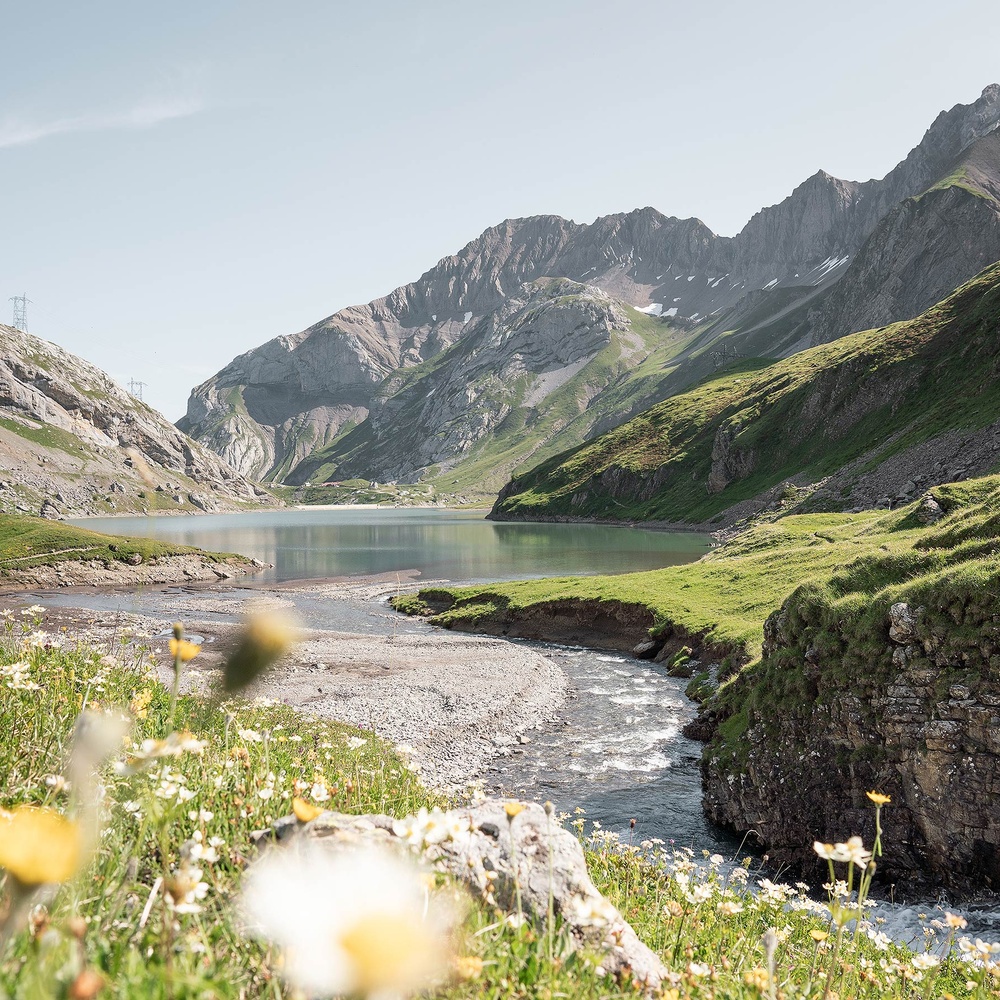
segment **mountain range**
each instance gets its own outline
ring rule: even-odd
[[[237,358],[194,391],[179,426],[250,478],[296,484],[354,477],[440,484],[497,492],[515,474],[575,447],[703,380],[733,361],[757,367],[859,331],[915,317],[1000,257],[1000,86],[990,85],[975,102],[940,113],[916,147],[885,178],[858,183],[816,172],[780,203],[759,211],[736,237],[717,236],[697,219],[679,220],[648,207],[581,225],[552,215],[506,220],[386,297],[342,310],[301,332],[273,339]]]

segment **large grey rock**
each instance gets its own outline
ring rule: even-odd
[[[524,913],[541,926],[548,920],[550,897],[554,911],[571,928],[576,942],[604,947],[603,968],[609,973],[642,983],[648,988],[657,989],[668,973],[665,964],[640,939],[620,913],[601,894],[590,879],[578,838],[562,828],[537,804],[528,804],[510,821],[503,800],[490,799],[477,805],[447,812],[446,822],[457,821],[468,826],[469,833],[425,846],[423,855],[436,867],[468,886],[476,896],[490,899],[509,911],[516,909],[515,869]],[[384,815],[355,816],[326,811],[306,825],[291,817],[279,820],[272,830],[257,834],[258,843],[265,844],[271,837],[280,841],[302,836],[335,847],[372,840],[400,845],[403,826]]]

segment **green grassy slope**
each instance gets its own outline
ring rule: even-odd
[[[553,516],[707,521],[734,504],[757,495],[795,474],[817,480],[878,448],[880,461],[900,450],[955,428],[979,429],[1000,418],[998,331],[1000,324],[1000,265],[994,265],[917,319],[856,334],[777,362],[745,361],[689,391],[664,401],[601,437],[539,465],[507,485],[495,508],[495,516],[517,518]]]
[[[143,561],[179,554],[199,554],[211,561],[233,558],[229,555],[205,552],[193,547],[162,542],[145,538],[128,538],[104,534],[91,530],[41,518],[0,514],[0,584],[6,577],[28,568],[62,562],[100,560],[109,563],[128,560],[135,555],[141,556]]]
[[[935,525],[922,525],[915,516],[916,504],[888,512],[869,511],[861,514],[812,514],[792,516],[757,526],[694,563],[644,573],[535,580],[462,588],[429,588],[394,601],[398,609],[417,613],[440,608],[432,623],[495,632],[539,609],[588,601],[636,607],[652,612],[654,635],[670,626],[703,637],[717,647],[733,649],[737,660],[753,663],[760,655],[765,619],[799,589],[821,595],[840,617],[874,608],[876,617],[904,591],[932,587],[961,589],[995,583],[1000,570],[1000,476],[937,487],[933,493],[947,515]]]

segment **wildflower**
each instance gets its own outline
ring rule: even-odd
[[[468,981],[479,978],[482,973],[484,963],[481,958],[474,956],[456,956],[453,960],[453,967],[457,978],[464,981]]]
[[[618,917],[617,910],[606,900],[600,896],[586,897],[579,895],[571,897],[567,905],[567,915],[572,923],[579,927],[604,927],[615,921]]]
[[[239,729],[238,733],[241,738],[247,742],[262,742],[263,738],[260,733],[255,730],[249,729]]]
[[[171,638],[169,644],[170,654],[182,662],[188,662],[198,655],[202,646],[181,638]]]
[[[742,912],[744,908],[742,903],[735,899],[724,899],[717,904],[717,910],[724,916],[734,916]]]
[[[504,809],[509,822],[513,822],[514,818],[526,808],[523,803],[513,801],[505,804]]]
[[[316,802],[323,802],[328,801],[331,797],[330,793],[325,783],[321,781],[318,781],[313,783],[309,793],[311,798]]]
[[[810,930],[810,937],[817,943],[824,941],[829,937],[829,932],[813,928],[815,929]]]
[[[891,797],[873,790],[866,792],[867,798],[874,803],[877,807],[881,807],[887,804],[891,803]]]
[[[440,809],[436,808],[429,812],[424,806],[415,815],[393,822],[393,832],[406,843],[419,848],[441,843],[449,838],[451,834],[446,816]]]
[[[347,741],[347,745],[349,749],[356,750],[365,745],[368,740],[358,737],[350,737]]]
[[[934,968],[940,964],[941,959],[929,953],[925,952],[915,955],[912,959],[912,964],[916,969],[925,971]]]
[[[758,966],[746,971],[743,976],[743,980],[746,985],[755,988],[762,993],[768,990],[770,979],[769,974],[767,969]]]
[[[967,923],[966,919],[949,911],[945,911],[945,922],[948,927],[954,930],[960,929],[964,929],[967,927]]]
[[[325,811],[321,808],[311,804],[301,797],[295,797],[292,801],[292,807],[294,815],[299,822],[306,823],[311,822]]]
[[[141,770],[151,762],[158,759],[169,757],[178,757],[186,753],[201,754],[208,744],[204,741],[199,741],[188,731],[170,733],[166,738],[160,740],[146,739],[126,759],[123,770],[127,773],[134,773]]]
[[[700,978],[707,976],[711,973],[711,967],[705,963],[695,962],[693,961],[688,963],[686,971],[690,976]]]
[[[164,889],[169,903],[174,912],[184,914],[195,914],[201,912],[200,900],[204,899],[208,892],[209,886],[202,880],[203,870],[195,865],[193,858],[188,857],[182,860],[175,874],[164,880]]]
[[[223,669],[223,687],[226,692],[234,692],[244,687],[266,670],[286,652],[293,640],[294,626],[287,617],[273,612],[258,612],[248,621],[240,644],[226,662]]]
[[[82,838],[78,825],[61,814],[47,808],[32,806],[21,806],[0,818],[0,865],[21,884],[28,886],[67,881],[82,864]]]
[[[410,993],[428,987],[449,965],[448,933],[453,919],[437,898],[429,897],[417,870],[393,854],[370,849],[333,851],[310,843],[293,850],[272,849],[249,871],[244,884],[243,911],[253,931],[285,949],[282,973],[292,984],[307,994],[375,997]]]

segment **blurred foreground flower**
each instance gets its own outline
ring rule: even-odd
[[[257,613],[251,616],[239,645],[224,665],[223,688],[229,694],[241,689],[258,677],[285,653],[293,641],[295,629],[294,624],[287,616],[271,611]]]
[[[72,877],[81,865],[83,855],[81,834],[77,824],[54,810],[35,806],[20,806],[12,812],[0,815],[0,865],[23,886],[37,886],[65,881]]]
[[[396,996],[415,993],[447,974],[451,958],[450,931],[455,919],[450,909],[437,897],[430,895],[419,870],[393,853],[372,848],[335,850],[308,843],[284,849],[272,848],[246,875],[242,907],[251,932],[272,941],[284,950],[283,977],[309,995]]]

